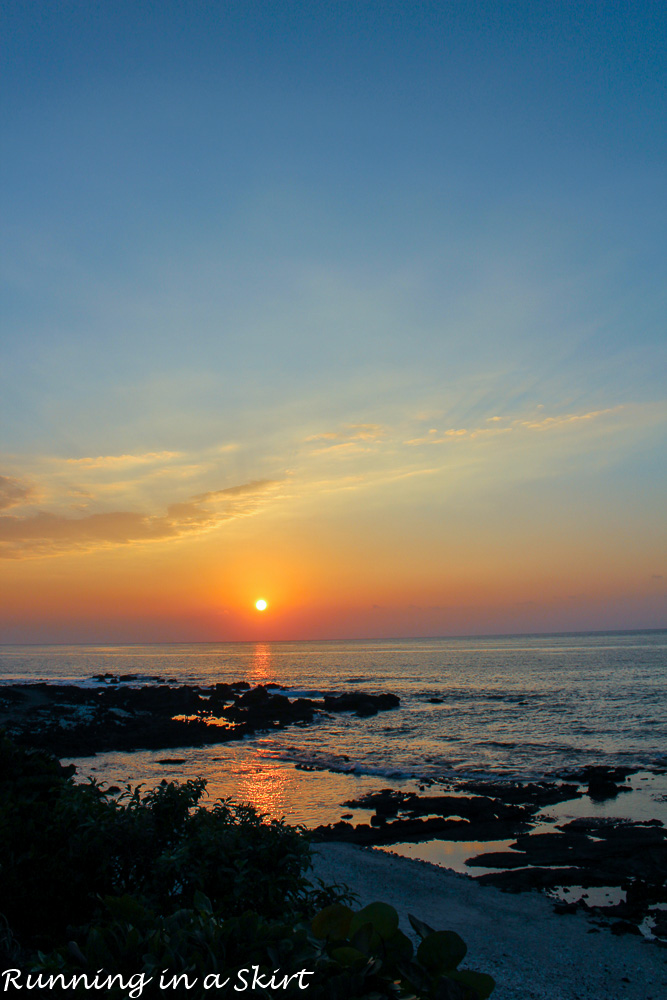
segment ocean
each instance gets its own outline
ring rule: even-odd
[[[136,675],[135,684],[156,677],[179,683],[207,684],[237,680],[279,686],[289,695],[317,696],[323,692],[355,690],[396,693],[402,707],[367,718],[339,714],[308,726],[293,726],[232,743],[159,752],[110,753],[75,760],[80,776],[122,785],[142,783],[148,788],[164,778],[182,780],[201,775],[207,779],[209,795],[253,802],[263,813],[311,826],[340,819],[343,811],[362,818],[342,803],[383,787],[413,788],[426,779],[446,782],[466,777],[516,779],[555,778],[566,770],[592,764],[625,765],[642,770],[633,780],[636,792],[624,795],[611,807],[595,803],[595,811],[640,818],[667,817],[665,778],[657,772],[667,767],[667,631],[460,638],[217,644],[1,646],[0,675],[3,679],[95,683],[94,674]]]

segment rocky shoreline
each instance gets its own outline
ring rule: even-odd
[[[246,682],[205,686],[167,683],[159,677],[135,687],[136,675],[105,675],[95,676],[96,687],[41,682],[0,685],[0,723],[16,743],[50,751],[58,756],[84,757],[102,752],[165,749],[200,746],[238,740],[255,733],[297,724],[306,725],[329,713],[352,712],[363,717],[398,708],[401,700],[393,694],[369,694],[362,691],[325,695],[322,699],[290,698],[279,692],[260,685],[252,687]]]
[[[423,782],[416,793],[387,788],[341,803],[345,808],[370,812],[369,822],[350,823],[348,813],[338,822],[312,830],[314,842],[339,842],[369,847],[435,840],[467,842],[510,842],[507,850],[479,853],[466,860],[471,876],[479,883],[507,891],[558,890],[561,900],[553,905],[561,915],[584,910],[607,922],[616,934],[646,934],[667,942],[667,833],[659,819],[633,821],[582,817],[544,830],[543,808],[586,796],[595,802],[612,800],[628,791],[633,768],[593,766],[567,772],[550,781],[459,781],[438,795],[438,782]],[[251,686],[246,682],[198,686],[128,675],[105,675],[94,677],[94,685],[22,683],[0,685],[0,725],[19,744],[47,750],[60,757],[83,757],[110,751],[165,750],[221,743],[289,726],[313,725],[331,713],[350,712],[363,717],[400,707],[396,695],[362,692],[332,693],[316,699],[287,696],[275,687]],[[594,907],[575,897],[579,889],[594,887],[615,888],[619,903]],[[476,867],[486,870],[475,877]],[[164,763],[178,761],[166,756]]]
[[[659,819],[635,821],[582,817],[556,826],[553,831],[535,832],[539,811],[545,806],[568,801],[587,795],[598,800],[611,799],[630,789],[624,781],[635,772],[632,768],[590,767],[562,776],[568,780],[548,782],[459,782],[453,795],[409,794],[389,788],[343,804],[349,808],[374,810],[369,823],[353,825],[344,821],[318,828],[312,833],[318,842],[340,842],[369,847],[437,839],[468,842],[513,840],[507,850],[478,853],[465,861],[475,882],[515,893],[536,890],[557,890],[564,898],[553,906],[560,915],[583,910],[609,923],[614,934],[643,934],[667,943],[667,832]],[[580,898],[567,902],[567,895],[593,886],[617,890],[618,903],[594,906]],[[486,869],[482,875],[473,874],[478,867]]]

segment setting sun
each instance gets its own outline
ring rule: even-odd
[[[260,611],[264,611],[267,607],[267,603],[265,599],[260,599],[256,601],[255,605],[256,609]]]

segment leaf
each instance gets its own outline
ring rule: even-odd
[[[367,922],[357,929],[354,933],[350,933],[350,944],[354,947],[368,956],[370,953],[381,945],[381,940],[378,934],[375,932],[371,923]]]
[[[414,948],[411,940],[398,928],[391,937],[386,942],[386,948],[388,956],[392,963],[407,962],[411,960],[414,952]]]
[[[474,994],[471,993],[468,987],[449,976],[442,976],[437,982],[431,993],[433,1000],[474,1000]]]
[[[332,950],[331,957],[340,964],[346,967],[355,967],[359,968],[366,964],[368,960],[367,956],[357,949],[348,945],[343,945]]]
[[[421,941],[417,953],[417,959],[428,969],[433,973],[446,973],[454,970],[467,954],[467,947],[459,935],[452,931],[435,931]]]
[[[427,924],[411,914],[409,914],[408,918],[413,928],[422,940],[434,932],[434,929]]]
[[[461,983],[475,991],[479,1000],[487,1000],[495,986],[495,980],[489,975],[468,970],[458,970],[450,974],[451,978]]]
[[[198,889],[194,894],[193,905],[196,910],[203,913],[212,914],[212,904],[206,895]]]
[[[141,903],[134,897],[128,894],[120,896],[108,896],[104,897],[104,903],[111,916],[119,920],[131,923],[138,923],[144,916],[146,912]]]
[[[414,990],[426,994],[431,985],[431,978],[426,971],[423,966],[411,960],[407,962],[399,962],[396,967],[403,983],[408,985]]]
[[[68,950],[75,960],[83,965],[87,965],[87,960],[76,941],[68,941]]]
[[[342,904],[332,904],[319,912],[312,920],[311,927],[314,934],[317,938],[333,941],[346,940],[354,912],[350,908]]]
[[[353,916],[349,932],[352,936],[358,928],[369,922],[375,931],[385,942],[398,930],[399,920],[397,911],[387,903],[377,902],[368,905]]]

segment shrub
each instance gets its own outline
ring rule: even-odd
[[[266,917],[281,915],[286,908],[306,909],[311,888],[304,875],[310,863],[308,841],[301,831],[277,821],[265,822],[252,808],[220,801],[210,810],[198,805],[206,786],[202,778],[179,785],[165,783],[142,795],[139,787],[119,800],[94,783],[74,784],[70,771],[44,754],[18,749],[5,738],[0,743],[0,909],[19,940],[29,946],[50,947],[62,940],[66,926],[86,923],[98,909],[101,896],[133,894],[164,913],[193,904],[195,892],[205,890],[213,906],[229,915],[241,914],[252,900],[252,906]]]
[[[435,931],[411,916],[413,927],[422,940],[415,952],[411,941],[399,930],[396,910],[377,902],[354,913],[344,887],[313,886],[305,876],[311,860],[305,831],[262,818],[252,808],[221,800],[208,810],[199,805],[206,784],[201,778],[181,785],[165,783],[143,795],[139,787],[116,798],[95,783],[75,784],[70,770],[42,754],[19,749],[0,739],[0,953],[5,967],[30,969],[33,994],[68,997],[90,994],[95,975],[116,977],[104,991],[107,998],[207,997],[245,992],[259,976],[258,996],[307,996],[324,999],[418,997],[430,1000],[485,1000],[494,986],[490,977],[458,968],[467,948],[455,932]],[[187,976],[165,990],[159,987],[164,969],[168,978]]]

